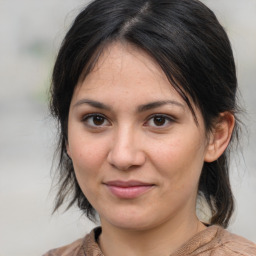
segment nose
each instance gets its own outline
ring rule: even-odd
[[[145,163],[146,157],[142,147],[141,139],[139,138],[139,134],[133,131],[133,130],[126,127],[127,128],[121,129],[113,136],[113,139],[110,151],[109,151],[107,159],[109,163],[117,169],[120,170],[124,170],[124,171],[132,169],[132,168],[141,166]]]

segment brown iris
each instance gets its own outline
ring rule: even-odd
[[[161,116],[154,117],[154,121],[153,119],[155,125],[158,126],[163,126],[165,124],[166,120],[166,118]]]
[[[99,126],[103,124],[105,120],[105,118],[101,116],[94,116],[93,119],[93,124],[97,126]]]

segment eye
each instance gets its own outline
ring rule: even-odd
[[[89,114],[85,116],[84,116],[82,120],[87,126],[94,128],[110,126],[110,122],[107,119],[107,118],[100,114]]]
[[[145,125],[148,126],[149,126],[157,128],[159,127],[160,128],[166,127],[172,123],[173,121],[174,123],[174,119],[169,116],[165,115],[158,114],[158,115],[151,116],[148,120]]]

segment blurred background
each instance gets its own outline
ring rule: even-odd
[[[75,16],[88,1],[76,0],[0,0],[0,256],[30,256],[41,255],[48,250],[71,242],[87,233],[94,225],[84,218],[76,207],[65,213],[51,214],[54,197],[54,189],[50,192],[53,174],[52,167],[53,154],[56,141],[56,125],[49,115],[47,104],[51,72],[58,48],[63,37]],[[255,89],[256,77],[256,0],[203,0],[215,13],[226,30],[232,43],[237,66],[239,82],[242,98],[242,103],[247,112],[247,118],[243,119],[248,130],[243,139],[243,156],[238,154],[232,167],[232,185],[236,198],[237,208],[229,230],[256,242],[256,145],[256,93]]]

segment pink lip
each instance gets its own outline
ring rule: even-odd
[[[153,184],[151,184],[133,180],[128,181],[124,181],[116,180],[115,181],[111,181],[104,183],[112,194],[120,198],[127,199],[131,199],[136,198],[143,194],[149,190],[155,185]]]

